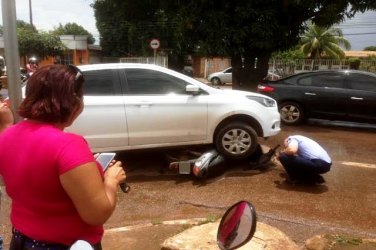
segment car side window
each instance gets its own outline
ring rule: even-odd
[[[349,75],[348,78],[349,87],[352,89],[353,89],[376,92],[376,78],[371,76],[360,74],[355,73]]]
[[[133,95],[161,95],[173,93],[176,94],[186,94],[185,88],[188,82],[173,76],[165,73],[147,69],[126,69],[126,75],[128,87],[127,93]]]
[[[113,80],[113,74],[111,70],[107,69],[108,70],[95,70],[85,71],[83,72],[84,78],[85,80],[83,90],[84,88],[84,95],[93,95],[97,96],[114,95],[121,95],[121,92],[115,90],[115,86]]]
[[[223,72],[225,73],[232,73],[232,68],[228,68],[228,69]]]
[[[332,74],[316,74],[300,78],[298,81],[298,85],[308,86],[317,87],[338,88],[343,88],[343,80],[344,78],[342,74],[336,74],[330,73]]]

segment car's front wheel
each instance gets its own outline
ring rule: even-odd
[[[215,146],[218,151],[227,158],[234,159],[244,159],[253,154],[256,149],[258,145],[257,134],[254,129],[250,126],[244,123],[240,122],[233,122],[226,125],[220,129],[215,138]]]
[[[211,79],[212,86],[213,85],[221,85],[222,84],[220,79],[217,77],[215,77]]]
[[[279,106],[279,110],[281,118],[281,121],[285,124],[289,125],[293,125],[298,124],[302,122],[304,118],[303,114],[303,110],[301,106],[299,104],[292,102],[284,102],[286,103],[281,103]]]

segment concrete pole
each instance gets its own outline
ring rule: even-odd
[[[33,24],[32,8],[32,2],[33,1],[29,0],[29,9],[30,23],[31,26],[34,27]]]
[[[15,1],[11,0],[3,0],[2,3],[3,28],[4,30],[4,47],[5,53],[6,69],[8,80],[8,93],[10,100],[11,108],[13,112],[16,123],[21,119],[15,111],[16,111],[22,101],[20,73],[20,62],[18,44],[17,36],[16,31],[16,12]]]

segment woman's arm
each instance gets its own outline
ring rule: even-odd
[[[91,162],[77,167],[61,175],[60,176],[60,181],[63,187],[73,202],[82,219],[87,223],[91,225],[103,225],[111,216],[115,208],[117,200],[117,191],[120,183],[126,179],[126,175],[120,161],[118,161],[107,169],[104,175],[104,180],[103,180],[95,162]]]
[[[4,102],[0,101],[0,133],[6,128],[12,125],[13,125],[14,121],[14,117],[12,112],[9,108]]]

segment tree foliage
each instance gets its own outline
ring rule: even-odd
[[[146,52],[147,40],[153,37],[160,38],[162,47],[171,49],[172,53],[179,54],[193,52],[201,55],[212,56],[230,56],[233,69],[233,88],[255,89],[257,82],[267,74],[269,59],[274,51],[284,51],[298,44],[300,36],[308,29],[308,19],[320,26],[329,27],[357,13],[376,8],[376,1],[372,0],[357,1],[353,0],[340,0],[336,1],[322,0],[199,0],[140,0],[136,1],[126,0],[96,0],[93,5],[98,29],[101,35],[101,44],[105,52],[117,55],[137,54]]]
[[[348,50],[352,47],[351,46],[348,40],[344,38],[341,29],[335,28],[331,28],[321,27],[314,24],[311,24],[306,32],[302,35],[300,48],[303,53],[311,59],[319,59],[325,57],[340,59],[344,58],[345,54],[341,46]]]
[[[273,52],[271,57],[274,59],[282,59],[289,60],[304,59],[306,58],[304,54],[300,49],[299,46],[297,46],[290,49],[283,51],[279,51]]]
[[[45,32],[39,32],[33,27],[23,21],[17,21],[17,34],[19,49],[19,53],[21,57],[27,57],[36,56],[40,59],[44,59],[50,56],[62,55],[66,49],[60,40],[58,36]]]
[[[123,57],[130,56],[149,56],[153,55],[153,51],[149,46],[150,40],[157,37],[161,43],[161,51],[171,55],[182,55],[192,53],[188,48],[194,44],[188,37],[182,37],[181,26],[184,21],[177,13],[179,6],[179,1],[164,1],[142,0],[135,1],[125,0],[96,0],[92,6],[96,17],[97,27],[101,37],[100,43],[104,53],[109,56]]]
[[[87,40],[88,44],[93,44],[95,43],[95,39],[91,33],[81,26],[75,23],[68,23],[64,25],[63,25],[60,23],[58,27],[53,30],[52,33],[53,34],[56,36],[65,35],[86,35],[88,36]]]
[[[368,46],[364,48],[363,51],[376,51],[376,46]]]
[[[66,48],[57,36],[46,32],[38,32],[36,28],[25,22],[21,20],[17,20],[16,26],[17,30],[17,35],[19,50],[19,55],[22,57],[27,57],[36,56],[40,59],[48,58],[46,57],[50,56],[63,55],[66,49]],[[0,33],[3,34],[3,28],[4,27],[0,26]]]

